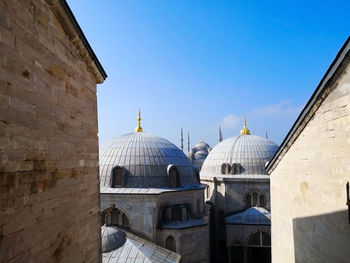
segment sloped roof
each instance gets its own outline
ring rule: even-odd
[[[268,174],[271,174],[280,161],[291,146],[305,127],[314,114],[331,91],[331,88],[350,61],[350,38],[349,36],[338,53],[314,92],[300,114],[290,130],[282,143],[271,160],[268,164],[266,168]]]
[[[226,217],[226,222],[227,224],[248,225],[271,225],[271,212],[262,207],[252,207],[247,209],[242,212],[236,213],[232,215]]]
[[[102,253],[102,263],[110,263],[125,262],[132,263],[136,262],[149,263],[162,263],[160,262],[175,263],[180,262],[181,256],[176,253],[161,247],[151,242],[141,238],[126,231],[126,240],[124,244],[118,248],[110,252]]]

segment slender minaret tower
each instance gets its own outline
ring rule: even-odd
[[[268,139],[268,135],[267,130],[265,135],[266,139]]]
[[[222,135],[221,127],[219,124],[219,134],[218,141],[219,143],[223,140]]]
[[[137,127],[135,128],[135,132],[143,132],[143,130],[141,126],[141,114],[140,109],[139,107],[138,117],[137,121],[138,121]]]
[[[180,140],[180,148],[182,152],[183,150],[184,147],[183,146],[183,130],[181,126]]]
[[[187,150],[189,154],[190,151],[190,138],[189,133],[188,131],[188,136],[187,141],[188,139],[187,146]]]

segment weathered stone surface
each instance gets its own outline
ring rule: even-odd
[[[75,45],[66,32],[67,23],[62,24],[62,16],[57,18],[50,5],[44,0],[20,1],[0,1],[0,262],[99,262],[100,237],[98,171],[98,152],[96,90],[96,73],[79,54],[83,46],[77,38]]]
[[[272,222],[272,259],[274,263],[285,262],[349,262],[350,256],[349,246],[350,242],[350,228],[346,202],[346,182],[350,180],[350,141],[349,137],[350,127],[350,65],[348,64],[337,79],[326,90],[329,94],[324,100],[286,153],[279,160],[278,164],[271,174],[271,200]]]

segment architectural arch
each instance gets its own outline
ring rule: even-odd
[[[180,187],[180,183],[179,172],[176,166],[172,165],[169,165],[167,169],[167,171],[169,178],[169,187],[171,188],[175,188]]]
[[[253,207],[255,206],[267,208],[268,206],[268,202],[267,195],[263,192],[257,189],[252,189],[245,193],[245,194],[243,198],[243,203],[245,204],[246,208]]]
[[[111,186],[112,188],[116,188],[123,187],[125,183],[126,179],[125,177],[126,175],[126,169],[123,167],[119,166],[115,166],[112,170],[111,182]]]
[[[270,263],[271,261],[271,235],[263,231],[257,231],[250,234],[247,240],[247,248],[248,246],[247,255],[247,263],[259,262],[264,263]]]
[[[226,163],[223,163],[221,166],[221,174],[230,174],[231,168],[230,164]]]
[[[167,249],[176,253],[176,242],[174,237],[170,235],[171,236],[168,236],[165,243],[166,243],[165,245],[166,249]]]
[[[241,165],[238,163],[234,163],[232,164],[231,173],[232,175],[236,175],[241,173]]]
[[[128,217],[125,212],[124,212],[120,209],[115,207],[112,207],[105,209],[101,214],[102,219],[101,217],[102,224],[106,223],[108,225],[116,226],[120,228],[124,228],[125,229],[130,230],[131,227],[129,218]]]

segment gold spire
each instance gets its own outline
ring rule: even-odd
[[[242,130],[240,132],[241,135],[250,135],[250,131],[249,130],[246,126],[246,115],[244,118],[244,126]]]
[[[135,128],[135,132],[143,132],[143,129],[141,127],[141,114],[140,109],[139,109],[137,121],[138,121],[137,127]]]

